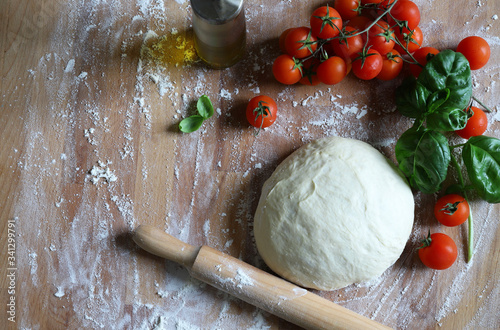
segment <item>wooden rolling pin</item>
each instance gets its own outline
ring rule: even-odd
[[[133,238],[136,243],[145,250],[156,255],[173,261],[185,266],[193,277],[213,286],[244,301],[297,325],[307,329],[391,329],[383,325],[358,314],[275,276],[269,274],[238,259],[220,252],[207,246],[197,247],[187,244],[154,227],[146,225],[141,225],[135,231]]]

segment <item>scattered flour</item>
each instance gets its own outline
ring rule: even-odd
[[[117,177],[114,173],[108,166],[109,165],[113,163],[109,161],[105,163],[99,160],[98,165],[94,165],[90,171],[89,170],[90,179],[93,184],[95,184],[99,183],[100,179],[104,179],[104,182],[109,183],[117,181]]]

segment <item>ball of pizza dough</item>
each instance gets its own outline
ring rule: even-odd
[[[266,263],[272,270],[286,279],[301,286],[321,290],[332,290],[377,278],[399,258],[406,244],[413,226],[414,214],[414,201],[412,192],[406,180],[393,163],[373,147],[362,141],[338,137],[330,137],[317,140],[298,149],[280,164],[264,185],[254,219],[254,233],[258,251]]]

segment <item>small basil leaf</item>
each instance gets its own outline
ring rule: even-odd
[[[468,174],[470,181],[481,198],[490,203],[500,203],[500,140],[496,138],[484,136],[477,136],[469,139],[463,148],[462,155]]]
[[[203,95],[198,99],[197,104],[197,110],[200,116],[204,118],[205,120],[213,116],[214,110],[212,103],[208,96],[204,95]]]
[[[204,118],[200,115],[194,115],[183,119],[179,124],[179,130],[185,133],[190,133],[195,131],[199,129],[202,125],[204,121]]]
[[[418,118],[422,116],[427,110],[427,100],[431,92],[421,84],[413,77],[409,77],[402,82],[402,84],[396,89],[396,101],[397,109],[401,114],[410,118]]]
[[[472,85],[471,72],[468,60],[460,53],[449,50],[443,50],[432,58],[426,65],[416,80],[432,92],[431,93],[442,91],[448,88],[449,92],[449,96],[446,101],[439,107],[450,108],[465,109],[469,103],[472,96]]]
[[[448,141],[442,133],[415,126],[404,132],[396,144],[395,151],[400,170],[408,177],[411,186],[425,193],[433,193],[439,191],[442,183],[445,179],[447,175],[447,170],[451,159]]]

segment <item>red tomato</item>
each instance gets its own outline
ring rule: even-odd
[[[301,65],[299,61],[295,59],[291,56],[287,54],[283,54],[276,58],[273,64],[272,71],[275,78],[277,80],[281,83],[289,85],[297,83],[301,78]]]
[[[279,38],[279,45],[281,52],[286,54],[287,53],[286,49],[285,40],[288,33],[289,32],[295,28],[289,28],[282,32]]]
[[[370,17],[362,15],[361,15],[353,18],[348,21],[347,25],[352,27],[357,30],[360,31],[364,30],[364,29],[367,24],[368,23],[372,21],[372,20]]]
[[[378,51],[381,55],[385,55],[394,48],[395,42],[395,35],[393,31],[387,22],[380,20],[375,24],[371,27],[368,34],[368,41],[367,46],[373,49]],[[366,27],[372,23],[370,22]]]
[[[488,124],[488,119],[484,111],[474,106],[471,107],[472,112],[472,116],[468,118],[467,122],[466,127],[461,130],[457,130],[456,133],[461,137],[465,139],[469,139],[470,137],[482,135],[486,131]]]
[[[287,53],[293,57],[298,58],[304,58],[312,54],[317,48],[316,37],[311,34],[311,29],[307,27],[298,27],[288,32],[285,38],[285,45]]]
[[[383,59],[379,52],[371,48],[366,51],[361,53],[360,52],[358,57],[353,60],[352,65],[352,70],[355,75],[359,78],[365,80],[369,80],[374,78],[381,72],[383,64]]]
[[[395,25],[397,20],[403,22],[405,27],[411,30],[415,29],[418,25],[420,21],[420,12],[417,5],[413,2],[409,0],[399,0],[392,8],[390,12],[389,21],[390,25]]]
[[[269,127],[271,125],[275,122],[277,114],[277,105],[273,99],[265,95],[260,95],[252,98],[249,102],[246,108],[246,116],[248,121],[251,125],[260,129],[261,128]]]
[[[363,39],[361,35],[357,35],[351,36],[356,31],[355,27],[347,26],[343,30],[345,37],[340,37],[332,40],[330,43],[335,53],[336,54],[344,59],[352,58],[357,55],[357,53],[361,51],[364,45]]]
[[[405,28],[401,30],[396,27],[395,33],[397,40],[402,43],[404,47],[403,49],[399,44],[395,44],[395,49],[402,54],[406,54],[405,47],[409,53],[413,53],[422,46],[423,42],[423,34],[421,29],[417,26],[416,28],[411,31]]]
[[[415,64],[410,64],[410,70],[413,75],[418,78],[419,75],[423,68],[431,58],[435,55],[439,53],[439,50],[436,49],[432,47],[424,47],[417,49],[413,54],[414,59],[421,65]]]
[[[359,15],[361,10],[360,4],[360,0],[335,0],[334,3],[334,7],[343,19],[346,20],[350,19]]]
[[[456,51],[462,53],[466,57],[469,62],[471,70],[476,70],[481,68],[488,62],[490,55],[490,49],[489,45],[483,38],[476,36],[471,36],[462,40],[458,45]]]
[[[319,64],[320,64],[319,60],[315,58],[311,58],[303,62],[302,73],[302,77],[299,82],[300,83],[304,85],[316,86],[317,85],[321,83],[321,81],[319,80],[317,72]]]
[[[337,10],[331,7],[327,6],[323,6],[316,9],[312,14],[310,18],[310,23],[312,34],[318,38],[325,39],[333,38],[339,34],[342,28],[342,19],[340,15]]]
[[[347,72],[346,62],[341,58],[337,56],[329,58],[325,61],[320,64],[317,72],[319,80],[324,83],[328,85],[333,85],[339,83],[346,76]]]
[[[433,269],[441,270],[449,268],[455,261],[458,254],[456,245],[450,237],[442,233],[429,234],[429,235],[426,239],[422,240],[422,245],[419,247],[418,252],[419,257],[426,266]]]
[[[442,224],[450,227],[457,226],[463,223],[468,219],[470,211],[469,205],[465,198],[457,194],[449,194],[440,198],[436,203],[434,209],[434,214],[437,220]]]
[[[383,63],[381,72],[377,76],[378,79],[388,81],[386,80],[391,80],[397,77],[402,70],[403,66],[403,61],[398,51],[392,50],[383,56]]]

